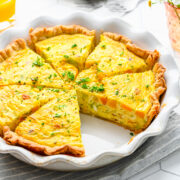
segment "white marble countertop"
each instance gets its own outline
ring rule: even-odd
[[[165,11],[163,5],[155,5],[151,8],[148,7],[147,1],[143,1],[143,2],[139,4],[137,8],[132,12],[122,17],[125,20],[134,26],[144,28],[153,33],[156,37],[158,39],[167,47],[173,52],[170,45],[168,35],[168,31],[166,23]],[[17,26],[21,26],[26,23],[32,19],[41,15],[50,15],[55,16],[62,15],[62,12],[67,13],[71,13],[72,11],[71,7],[64,8],[63,4],[61,0],[17,0],[16,15],[17,22],[16,23]],[[164,159],[148,168],[135,176],[130,178],[130,180],[140,180],[138,179],[153,180],[157,179],[160,180],[180,180],[180,150],[175,152]],[[102,9],[93,12],[100,16],[104,15],[104,18],[112,14],[104,8],[102,15]],[[176,60],[180,65],[180,60],[176,56]],[[113,15],[118,16],[118,13],[114,13]],[[68,0],[66,4],[70,3]]]

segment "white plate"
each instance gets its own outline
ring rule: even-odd
[[[125,22],[118,18],[112,18],[100,19],[97,17],[84,13],[77,12],[66,17],[56,19],[49,17],[40,17],[32,21],[30,24],[26,25],[22,28],[13,28],[6,31],[0,35],[0,48],[4,48],[8,43],[15,39],[20,37],[27,38],[29,29],[30,27],[47,26],[62,24],[78,24],[86,27],[90,29],[96,29],[99,35],[101,30],[120,33],[130,38],[138,45],[143,48],[151,50],[157,49],[161,54],[160,62],[167,68],[165,75],[167,86],[167,90],[161,103],[166,105],[156,118],[146,130],[135,136],[132,142],[128,143],[131,138],[129,131],[118,126],[97,118],[81,114],[82,128],[82,137],[86,152],[86,156],[81,158],[73,157],[65,155],[41,156],[33,153],[23,148],[6,144],[3,139],[0,138],[0,153],[9,153],[21,160],[36,166],[38,166],[49,169],[60,170],[81,170],[95,168],[111,163],[131,154],[149,137],[158,135],[162,133],[166,126],[170,112],[179,102],[178,82],[179,76],[176,64],[173,58],[154,36],[148,32],[134,28]]]

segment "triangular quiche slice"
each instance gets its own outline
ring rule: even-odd
[[[14,132],[10,131],[9,127],[4,127],[4,139],[10,144],[23,146],[24,147],[38,153],[47,155],[62,154],[70,154],[76,156],[84,156],[84,149],[81,138],[80,127],[80,122],[79,109],[77,100],[76,91],[74,90],[70,90],[65,92],[61,91],[58,95],[58,97],[50,101],[34,113],[29,116],[22,122],[18,125]]]
[[[30,30],[30,46],[35,49],[36,52],[46,59],[46,61],[52,64],[52,65],[61,76],[62,74],[62,78],[66,80],[74,80],[78,72],[78,70],[80,70],[84,69],[85,61],[88,56],[93,49],[95,44],[95,31],[93,30],[91,31],[81,26],[77,25],[57,25],[59,26],[49,27],[45,27],[33,29]]]
[[[92,67],[89,69],[82,71],[78,76],[76,81],[76,85],[78,100],[80,106],[81,112],[86,113],[97,116],[115,123],[128,129],[136,133],[143,131],[150,124],[152,120],[159,112],[160,106],[159,99],[166,89],[166,83],[165,85],[164,75],[165,69],[162,65],[157,63],[152,70],[147,71],[139,73],[128,73],[111,77],[105,78],[104,77],[103,81],[98,81],[97,74],[97,69]]]
[[[159,57],[159,52],[156,50],[152,52],[153,51],[144,50],[138,47],[134,44],[127,37],[117,34],[108,32],[104,32],[101,36],[100,38],[100,42],[96,47],[93,52],[89,55],[86,61],[85,65],[86,69],[95,64],[97,65],[98,73],[98,79],[102,79],[107,76],[107,77],[115,75],[127,73],[142,72],[152,69],[152,68],[156,62]]]
[[[30,114],[35,111],[50,100],[56,97],[57,97],[58,94],[60,90],[58,89],[51,88],[33,87],[29,85],[12,85],[8,86],[0,86],[0,136],[2,136],[2,130],[3,126],[9,126],[10,129],[13,130],[17,127],[16,126]]]
[[[62,79],[51,66],[51,65],[47,63],[46,64],[44,59],[34,52],[27,47],[25,41],[22,39],[17,39],[10,44],[4,49],[0,51],[0,85],[15,85],[13,84],[29,85],[44,86],[49,87],[62,88],[63,86],[63,81]]]

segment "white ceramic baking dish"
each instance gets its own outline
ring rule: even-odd
[[[146,130],[136,135],[130,143],[128,143],[132,137],[129,131],[118,126],[100,119],[86,115],[81,114],[82,128],[82,136],[87,156],[80,158],[64,155],[42,156],[33,153],[21,147],[9,145],[6,144],[2,138],[0,138],[0,153],[9,153],[21,160],[33,165],[49,169],[60,170],[79,170],[95,168],[111,163],[131,154],[149,137],[161,134],[165,130],[169,115],[173,108],[178,104],[179,98],[178,80],[179,76],[178,70],[175,62],[173,58],[169,53],[153,35],[146,31],[137,29],[131,26],[119,18],[112,18],[101,19],[95,16],[89,14],[77,12],[66,17],[66,16],[55,19],[50,17],[40,17],[34,20],[22,28],[13,28],[6,31],[0,35],[0,49],[4,48],[8,43],[17,38],[27,38],[28,34],[29,28],[41,26],[51,26],[61,24],[78,24],[86,27],[90,29],[96,29],[98,35],[103,30],[105,31],[116,32],[124,35],[130,38],[136,44],[143,48],[151,50],[157,49],[161,55],[160,62],[167,68],[165,75],[167,86],[167,90],[162,99],[161,104],[166,105],[161,110],[159,114],[156,118]]]

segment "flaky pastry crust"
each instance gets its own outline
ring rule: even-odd
[[[151,51],[146,50],[142,49],[136,45],[132,43],[132,41],[126,37],[122,35],[114,33],[108,32],[104,32],[103,35],[108,37],[116,41],[117,41],[121,42],[125,44],[127,49],[136,55],[144,59],[146,63],[147,64],[149,69],[152,69],[154,65],[157,61],[159,59],[159,55],[160,56],[158,51],[157,50]]]
[[[35,29],[31,28],[29,32],[30,40],[27,41],[29,46],[34,49],[34,44],[40,41],[56,36],[63,34],[83,34],[89,36],[95,36],[95,30],[93,30],[91,31],[86,28],[79,25],[56,25],[58,26],[48,27],[39,27]]]
[[[77,157],[82,157],[85,155],[85,151],[83,147],[79,147],[68,145],[54,147],[44,146],[46,145],[41,145],[39,144],[26,139],[20,136],[14,132],[12,132],[8,126],[4,126],[6,127],[3,127],[4,140],[9,144],[14,145],[19,145],[24,147],[30,150],[39,154],[48,155],[65,154],[73,155]]]
[[[19,51],[26,48],[26,44],[25,40],[20,38],[21,39],[17,39],[12,42],[8,45],[2,50],[0,52],[0,62],[2,62],[9,58],[9,57],[14,56],[12,55]]]
[[[156,63],[153,68],[153,72],[155,76],[155,83],[154,81],[155,90],[150,96],[151,101],[152,105],[152,106],[147,115],[147,121],[146,125],[140,130],[134,132],[137,133],[138,133],[142,131],[147,128],[153,119],[155,117],[159,114],[160,108],[160,103],[159,101],[160,97],[165,91],[167,87],[166,86],[165,80],[164,78],[164,74],[166,70],[163,66],[162,64]]]

